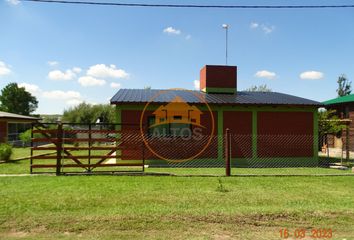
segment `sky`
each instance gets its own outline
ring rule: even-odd
[[[319,101],[323,101],[336,97],[337,79],[339,75],[344,74],[354,82],[354,8],[346,9],[191,9],[135,8],[99,6],[68,5],[25,2],[16,0],[0,0],[0,89],[12,82],[16,82],[37,97],[39,101],[38,114],[57,114],[84,101],[92,104],[109,103],[109,99],[121,88],[143,88],[148,85],[155,89],[177,88],[198,89],[199,70],[205,65],[225,65],[225,31],[221,24],[229,24],[229,54],[228,64],[238,66],[237,90],[243,90],[251,86],[265,84],[274,91],[290,94]],[[139,3],[216,4],[270,5],[301,4],[353,4],[354,1],[319,0],[295,1],[252,1],[181,0],[159,1],[138,0]],[[112,2],[136,2],[124,0]]]

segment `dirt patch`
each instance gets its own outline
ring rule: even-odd
[[[7,233],[6,232],[6,236],[13,238],[24,238],[28,236],[28,233],[27,232],[19,231],[11,231]]]
[[[120,239],[129,239],[125,237],[152,239],[157,236],[163,236],[159,239],[169,238],[174,239],[216,239],[220,240],[237,239],[249,239],[250,235],[254,239],[275,239],[279,237],[279,230],[283,228],[288,228],[292,230],[299,228],[309,229],[318,227],[318,219],[327,223],[336,221],[339,215],[354,221],[354,217],[349,213],[316,212],[309,214],[301,213],[276,213],[252,214],[244,215],[215,213],[206,216],[182,214],[177,215],[173,214],[165,215],[134,215],[129,216],[113,215],[80,216],[76,217],[72,216],[62,216],[55,218],[23,220],[18,219],[10,222],[8,220],[3,226],[3,232],[0,236],[11,238],[21,238],[46,235],[51,236],[61,236],[71,238],[98,236],[111,235]],[[6,227],[16,226],[6,233]]]
[[[198,222],[214,224],[230,224],[239,226],[243,226],[247,225],[252,226],[284,226],[284,223],[287,222],[295,224],[309,224],[305,217],[301,217],[296,214],[287,214],[264,214],[242,215],[233,215],[217,214],[213,214],[205,216],[189,215],[174,215],[164,216],[160,219],[163,221],[172,221],[193,222],[198,223]]]

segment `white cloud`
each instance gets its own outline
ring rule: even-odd
[[[17,85],[20,87],[23,87],[34,96],[41,97],[52,100],[60,100],[64,101],[67,105],[72,106],[78,105],[84,101],[80,93],[75,91],[63,91],[59,90],[47,91],[42,91],[38,86],[34,84],[25,83],[21,83]]]
[[[0,77],[2,76],[9,75],[11,72],[10,67],[4,62],[0,61]]]
[[[189,34],[187,35],[186,35],[185,39],[188,40],[192,39],[191,38],[191,35]]]
[[[274,31],[275,30],[275,26],[271,26],[263,25],[261,27],[264,33],[267,34],[268,34]]]
[[[200,90],[200,80],[194,80],[194,87],[196,90]]]
[[[18,0],[7,0],[5,1],[12,5],[16,5],[20,4],[20,1]]]
[[[250,28],[255,29],[253,28],[258,28],[259,27],[259,23],[255,22],[251,22],[250,27]]]
[[[250,28],[253,29],[258,29],[262,30],[265,34],[269,34],[275,30],[275,26],[271,25],[263,24],[256,22],[251,22],[250,24]]]
[[[172,27],[168,27],[164,29],[163,32],[168,34],[171,35],[179,35],[181,34],[181,30],[176,29]]]
[[[48,78],[52,80],[71,80],[75,78],[76,76],[76,74],[71,70],[69,69],[64,72],[59,70],[50,71],[48,74]]]
[[[82,70],[82,69],[78,67],[75,67],[71,70],[76,73],[80,73]]]
[[[83,100],[79,99],[70,99],[66,101],[66,104],[70,106],[75,106],[80,104],[84,102]]]
[[[79,99],[81,98],[81,94],[79,92],[73,91],[64,91],[58,90],[54,90],[52,91],[45,91],[43,94],[44,97],[51,99],[65,99],[63,100],[72,99]]]
[[[260,78],[275,79],[276,77],[276,73],[265,70],[260,70],[262,71],[257,71],[254,76]]]
[[[26,88],[25,89],[25,90],[35,96],[39,96],[41,92],[41,90],[38,86],[34,84],[25,83],[21,83],[17,85],[20,87]]]
[[[83,76],[78,79],[78,81],[81,85],[85,87],[96,86],[102,86],[106,84],[106,81],[104,80],[95,78],[91,76]]]
[[[94,77],[103,78],[107,78],[105,77],[112,78],[128,78],[129,76],[129,74],[125,71],[122,69],[117,69],[115,65],[111,64],[112,65],[107,66],[104,64],[96,64],[98,65],[91,66],[87,71],[87,75]]]
[[[44,91],[42,95],[44,98],[58,100],[65,100],[78,99],[82,99],[82,98],[80,93],[75,91],[68,91],[55,90],[51,91]]]
[[[59,64],[59,62],[55,61],[48,61],[48,63],[47,61],[48,65],[53,67],[54,66],[60,65]]]
[[[122,84],[113,82],[109,85],[113,88],[119,88],[122,86],[120,85]]]
[[[52,91],[43,91],[42,93],[42,97],[47,99],[59,101],[64,101],[66,105],[72,106],[77,105],[83,102],[84,101],[80,93],[76,91],[68,91],[54,90]]]
[[[306,79],[313,80],[321,79],[325,76],[324,75],[322,72],[316,71],[306,71],[300,74],[300,78],[306,80]]]

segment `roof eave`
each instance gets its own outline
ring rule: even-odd
[[[215,105],[234,106],[268,106],[275,107],[279,106],[298,107],[311,107],[318,108],[325,107],[325,105],[323,104],[284,104],[266,103],[207,103],[210,105]],[[134,105],[139,104],[137,105],[143,104],[147,104],[150,102],[122,102],[114,101],[116,102],[111,102],[111,105]],[[193,102],[189,102],[189,104],[198,105],[203,105],[204,103]],[[155,102],[153,103],[149,103],[152,104],[166,104],[170,102]]]
[[[28,118],[14,117],[7,116],[4,116],[0,117],[0,118],[5,119],[23,120],[34,121],[39,121],[43,119],[41,118]]]

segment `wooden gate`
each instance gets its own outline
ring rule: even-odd
[[[144,145],[139,134],[138,126],[131,127],[123,132],[121,124],[92,124],[60,123],[56,124],[50,123],[34,123],[32,127],[31,157],[30,162],[30,173],[56,173],[57,175],[69,173],[88,173],[134,171],[144,171],[144,165],[145,161],[144,152]],[[122,155],[125,150],[134,150],[135,153],[140,153],[138,159],[124,158]]]

